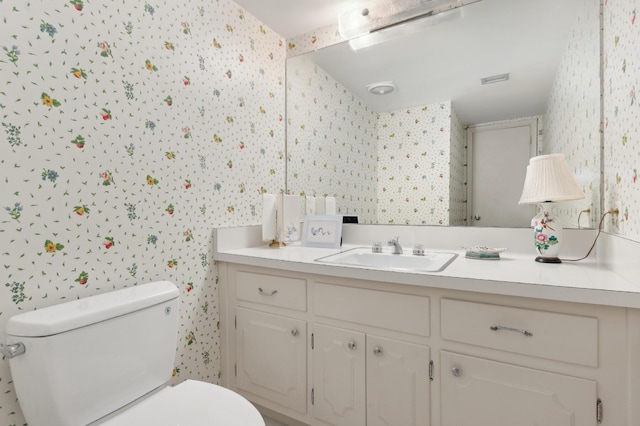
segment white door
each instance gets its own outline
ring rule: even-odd
[[[429,374],[430,352],[429,347],[368,335],[367,344],[367,426],[430,426],[430,379]]]
[[[306,343],[306,322],[238,307],[237,312],[237,387],[274,402],[282,406],[306,413],[307,390],[306,383],[307,366]]]
[[[315,418],[335,426],[366,426],[365,385],[365,337],[364,333],[315,324],[313,333],[314,339],[313,359],[314,395],[313,413]]]
[[[557,374],[449,352],[442,352],[441,391],[442,425],[469,426],[596,426],[596,382],[589,380]]]
[[[518,205],[530,157],[535,156],[537,147],[537,119],[531,119],[492,125],[484,125],[468,128],[468,212],[467,223],[472,226],[495,227],[529,227],[532,218],[535,214],[535,205]]]

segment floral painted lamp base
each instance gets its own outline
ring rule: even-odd
[[[535,260],[536,262],[547,263],[561,263],[560,257],[558,257],[563,240],[563,228],[554,211],[555,203],[551,202],[539,203],[540,212],[532,219],[532,225],[534,229],[534,242],[536,250],[539,256]]]

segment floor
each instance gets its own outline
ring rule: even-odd
[[[265,416],[264,418],[265,422],[265,426],[287,426],[275,420]]]

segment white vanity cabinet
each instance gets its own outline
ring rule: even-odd
[[[442,379],[441,391],[442,403],[442,424],[462,426],[528,425],[561,426],[597,426],[596,408],[597,394],[597,383],[593,380],[589,380],[537,370],[495,361],[443,351],[441,355]]]
[[[313,417],[325,423],[337,426],[376,426],[391,425],[426,426],[430,424],[430,380],[429,375],[430,355],[428,347],[350,330],[336,328],[320,324],[314,324],[313,341]]]
[[[345,286],[315,280],[312,286],[313,299],[312,308],[314,317],[312,362],[313,366],[313,417],[332,425],[357,426],[397,425],[426,426],[430,424],[430,380],[429,376],[430,350],[425,344],[417,344],[412,342],[425,342],[430,333],[430,302],[429,297]],[[341,326],[333,327],[323,323],[330,321]]]
[[[338,426],[366,426],[366,342],[364,333],[320,324],[314,324],[313,341],[313,418],[328,424]]]
[[[237,308],[237,332],[236,336],[237,360],[237,388],[259,395],[280,405],[304,413],[306,406],[306,322],[277,315],[273,315],[250,309]]]
[[[634,398],[640,388],[630,378],[640,377],[640,316],[635,309],[482,293],[314,274],[222,262],[220,266],[223,360],[223,384],[245,395],[251,402],[287,417],[292,425],[376,426],[380,425],[409,426],[570,426],[638,426]]]
[[[228,342],[235,342],[233,353],[233,373],[237,390],[252,399],[256,399],[266,405],[273,404],[272,408],[283,410],[288,414],[295,413],[305,416],[307,409],[307,358],[308,326],[305,318],[306,308],[306,281],[301,278],[295,278],[235,270],[232,275],[232,283],[233,323],[232,337]]]

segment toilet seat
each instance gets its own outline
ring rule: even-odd
[[[250,402],[240,395],[226,388],[216,385],[194,380],[188,380],[173,387],[167,387],[117,415],[100,424],[100,426],[138,426],[143,425],[166,426],[211,426],[215,425],[234,426],[265,426],[264,420],[258,411]]]

